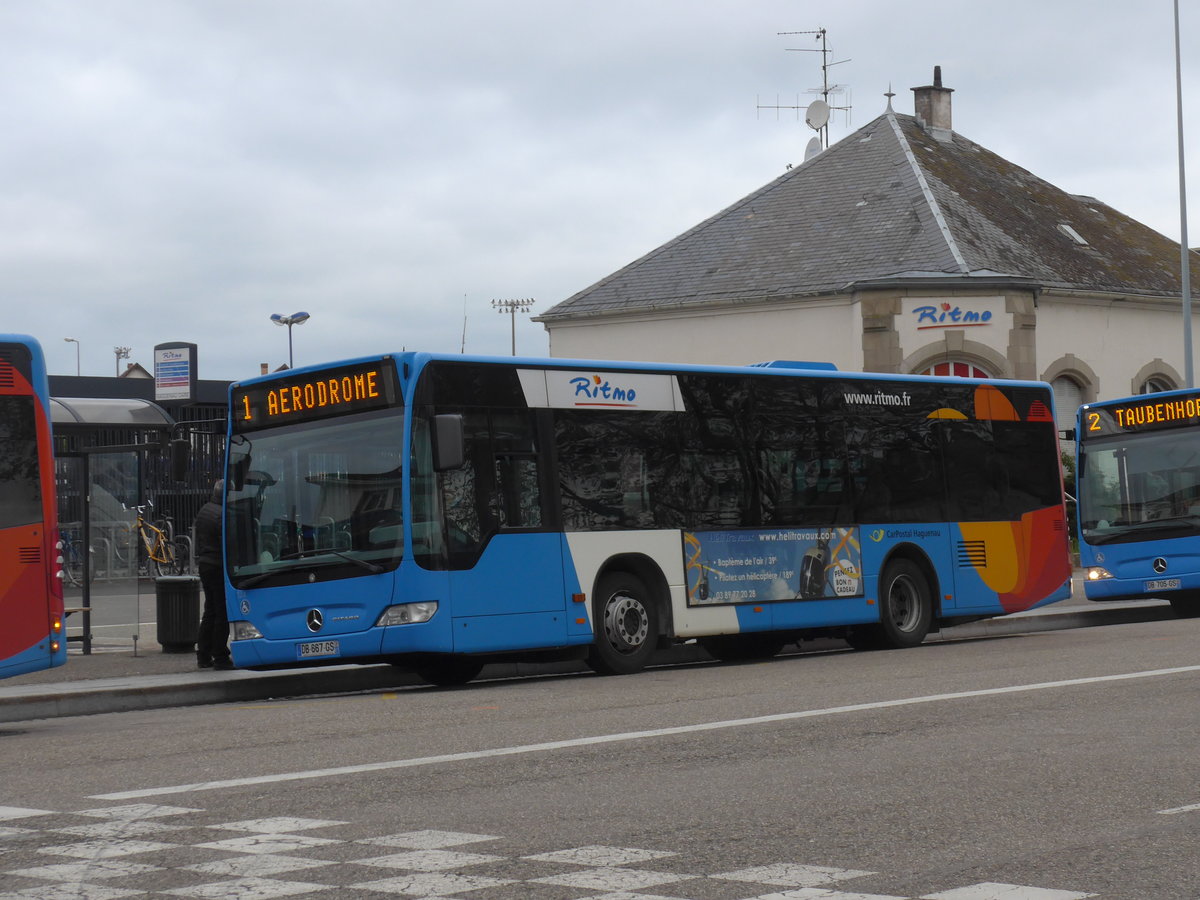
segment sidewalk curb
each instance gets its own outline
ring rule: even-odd
[[[1117,605],[1055,611],[1051,608],[1030,613],[1020,613],[1005,617],[985,620],[944,629],[939,633],[931,635],[928,640],[937,641],[1008,635],[1037,632],[1167,620],[1176,618],[1170,604],[1156,601],[1133,601]]]
[[[414,674],[388,665],[352,665],[264,672],[242,670],[98,679],[0,688],[0,724],[42,719],[220,703],[255,702],[272,699],[390,689],[423,684]],[[1170,605],[1150,600],[1117,605],[1088,607],[1058,612],[1046,609],[942,629],[928,638],[931,643],[1078,628],[1157,621],[1174,618]],[[497,677],[589,671],[582,662],[549,664],[494,664],[485,668],[485,676]],[[712,661],[697,644],[684,644],[659,653],[655,664],[679,664]]]

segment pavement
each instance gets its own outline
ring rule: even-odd
[[[70,645],[66,665],[0,681],[0,723],[59,717],[193,705],[391,689],[422,684],[414,674],[388,665],[348,665],[255,672],[247,670],[220,671],[198,669],[193,652],[169,652],[152,638],[94,638],[90,654]],[[993,637],[1052,630],[1114,625],[1174,618],[1168,601],[1090,602],[1084,597],[1079,572],[1075,573],[1073,597],[1038,609],[948,628],[928,637],[931,642]],[[481,679],[587,670],[581,662],[536,664],[494,664],[484,668]],[[693,642],[662,651],[656,661],[659,665],[710,661],[710,657]],[[844,642],[829,640],[805,643],[799,652],[845,648]],[[153,632],[154,622],[147,622],[148,631]],[[73,632],[68,617],[68,636]]]

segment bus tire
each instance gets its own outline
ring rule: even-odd
[[[481,671],[484,663],[468,658],[451,658],[425,663],[415,669],[416,674],[423,680],[432,685],[444,687],[461,686],[473,680]]]
[[[925,574],[917,564],[907,559],[895,559],[886,566],[880,579],[879,598],[880,622],[868,625],[853,626],[844,638],[850,646],[857,650],[902,649],[917,646],[923,642],[931,627],[933,612],[932,593]]]
[[[931,627],[933,612],[932,592],[924,573],[917,564],[907,559],[896,559],[887,565],[882,576],[879,594],[881,623],[880,627],[884,648],[904,648],[916,646],[923,642]]]
[[[644,669],[652,657],[656,646],[659,630],[659,608],[643,582],[635,576],[625,572],[614,572],[604,575],[598,582],[593,604],[594,640],[587,658],[588,665],[596,672],[603,675],[621,675],[634,673]]]
[[[782,650],[786,643],[785,639],[769,634],[739,634],[735,635],[718,635],[699,639],[699,643],[704,650],[716,659],[725,662],[741,662],[765,660],[774,657]]]

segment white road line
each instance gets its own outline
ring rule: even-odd
[[[221,780],[93,795],[89,799],[108,800],[125,800],[350,775],[544,752],[774,723],[940,702],[1167,676],[1200,671],[1200,665],[1163,669],[923,696],[688,725],[464,752],[356,765]]]
[[[1198,811],[1200,811],[1200,803],[1195,803],[1175,808],[1163,810],[1159,810],[1157,814],[1170,815]]]

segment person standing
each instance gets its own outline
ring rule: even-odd
[[[204,597],[204,602],[197,643],[197,662],[199,667],[226,670],[234,668],[228,643],[229,631],[224,586],[224,568],[222,536],[222,513],[221,504],[224,482],[219,480],[214,484],[211,499],[200,508],[194,524],[196,556]]]

